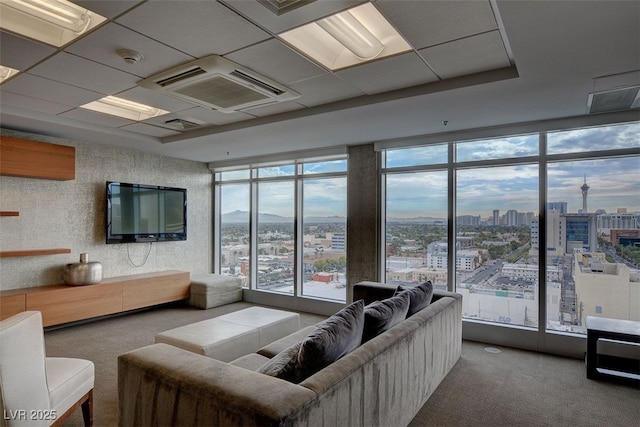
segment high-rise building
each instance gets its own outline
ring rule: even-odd
[[[548,202],[547,205],[547,210],[553,210],[557,211],[561,214],[565,214],[568,213],[567,207],[568,203],[565,201],[561,201],[563,202]]]
[[[585,251],[595,252],[597,249],[597,214],[577,213],[575,214],[567,214],[560,216],[561,223],[560,227],[565,230],[565,254],[572,254],[575,248]]]
[[[518,224],[518,214],[517,210],[508,210],[505,215],[505,224],[508,226],[517,226]]]

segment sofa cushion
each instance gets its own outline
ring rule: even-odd
[[[227,362],[231,365],[241,367],[248,370],[255,371],[261,367],[264,364],[270,360],[269,358],[256,353],[249,353],[231,361],[232,362]]]
[[[433,286],[430,280],[414,287],[406,287],[398,286],[395,295],[405,292],[409,293],[410,302],[407,317],[409,317],[428,306],[431,302],[433,295]]]
[[[365,307],[364,316],[364,328],[363,332],[362,343],[366,342],[383,332],[389,329],[404,320],[407,316],[409,307],[410,297],[409,293],[402,292],[397,295],[380,301],[373,302]]]

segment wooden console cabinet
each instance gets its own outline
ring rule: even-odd
[[[99,284],[82,286],[52,285],[4,291],[0,292],[0,318],[6,318],[23,311],[41,311],[45,327],[117,313],[185,299],[189,297],[190,287],[190,273],[178,271],[158,272],[107,278]]]

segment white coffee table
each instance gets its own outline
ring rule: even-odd
[[[239,357],[256,351],[260,348],[289,334],[297,331],[300,327],[299,314],[285,311],[261,307],[252,307],[217,317],[176,328],[156,334],[155,343],[164,343],[226,362],[231,361]]]

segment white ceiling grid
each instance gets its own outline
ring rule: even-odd
[[[2,127],[134,148],[192,160],[213,161],[225,156],[240,157],[326,146],[369,142],[386,136],[395,137],[442,132],[441,121],[449,120],[451,130],[505,123],[584,114],[589,83],[602,72],[621,73],[640,69],[638,2],[556,2],[475,0],[467,1],[376,0],[373,4],[413,47],[409,52],[332,73],[304,56],[277,38],[281,32],[346,9],[363,1],[319,0],[278,16],[254,0],[90,1],[75,2],[108,18],[107,23],[60,49],[5,32],[0,33],[0,64],[23,71],[0,87]],[[299,99],[227,114],[161,93],[139,87],[137,82],[169,68],[213,54],[220,55],[302,94]],[[137,122],[79,108],[110,94],[170,111],[167,115]],[[144,57],[136,64],[127,64],[115,51],[125,48],[140,52]],[[201,126],[194,130],[182,130],[165,122],[176,119],[188,120]],[[598,21],[598,39],[578,18]],[[588,61],[580,53],[589,46],[592,62],[584,72],[580,67]],[[566,86],[566,103],[559,103],[560,93],[542,93]],[[523,96],[530,96],[529,111],[515,108]],[[488,99],[492,97],[492,111],[486,111]],[[597,60],[602,56],[610,61],[605,66]],[[554,38],[550,48],[546,35]],[[495,104],[500,98],[509,105]]]

